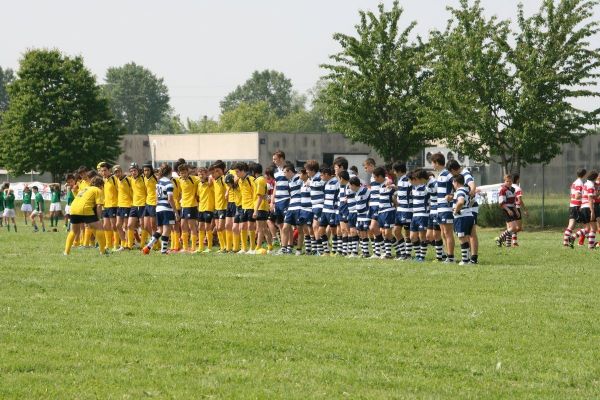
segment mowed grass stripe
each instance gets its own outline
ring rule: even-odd
[[[493,231],[482,232],[481,265],[468,267],[337,258],[197,255],[143,256],[136,252],[99,256],[95,250],[74,250],[71,257],[62,257],[64,233],[33,234],[25,231],[10,235],[0,231],[0,249],[4,255],[0,270],[0,398],[232,398],[287,398],[498,397],[591,398],[600,393],[599,368],[600,318],[598,254],[581,248],[563,250],[559,231],[521,234],[518,250],[493,247]]]

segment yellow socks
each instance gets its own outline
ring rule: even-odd
[[[75,234],[72,230],[68,233],[65,246],[65,252],[66,254],[70,254],[71,246],[72,248],[75,238]]]
[[[239,233],[232,233],[233,241],[233,251],[235,252],[239,251],[240,245],[240,237]]]
[[[134,246],[135,242],[135,237],[134,230],[132,229],[128,229],[127,232],[127,247],[131,249]]]
[[[120,246],[120,236],[118,231],[113,231],[113,246],[115,249]]]
[[[149,236],[150,236],[148,232],[144,229],[142,230],[141,239],[141,246],[146,246],[148,242]]]
[[[247,241],[248,231],[244,230],[241,230],[241,250],[245,252],[247,249]]]
[[[199,234],[199,250],[202,251],[204,250],[204,242],[206,234],[206,232],[204,231],[200,231]]]
[[[222,251],[226,250],[226,243],[225,232],[223,231],[217,231],[217,235],[219,243],[220,250]]]
[[[234,242],[233,236],[233,232],[229,230],[227,231],[225,231],[226,249],[228,251],[233,251],[234,246],[233,242]]]
[[[183,232],[182,235],[183,250],[186,251],[190,250],[189,249],[189,240],[190,236],[189,232]]]
[[[109,230],[108,230],[103,231],[103,232],[105,239],[105,246],[109,248],[110,248],[112,244],[113,232]]]
[[[254,230],[248,232],[249,236],[250,245],[249,248],[251,249],[255,248],[256,244],[256,231],[252,231]]]
[[[213,243],[213,231],[209,231],[206,233],[207,239],[207,247],[210,251],[212,249]]]
[[[84,231],[83,245],[86,246],[91,246],[91,239],[93,232],[94,231],[90,228],[88,228],[86,227]]]
[[[196,251],[197,248],[198,236],[197,234],[191,234],[191,250],[192,252]]]
[[[106,236],[104,231],[98,230],[96,232],[96,236],[99,246],[99,250],[101,254],[104,254],[104,252],[106,248]]]

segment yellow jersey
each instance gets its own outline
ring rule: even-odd
[[[71,204],[70,215],[78,215],[87,216],[96,215],[96,211],[95,209],[97,205],[102,205],[104,202],[103,196],[103,192],[100,188],[93,186],[89,186],[79,191],[77,195]]]
[[[200,180],[198,184],[199,209],[202,212],[211,211],[211,212],[215,211],[215,207],[214,186],[210,181],[203,182]]]
[[[132,204],[133,196],[132,184],[130,178],[125,176],[118,181],[118,195],[117,206],[123,208],[131,208]]]
[[[227,186],[224,182],[224,177],[222,176],[214,180],[213,187],[215,206],[215,210],[227,210],[227,199],[225,196],[227,190]]]
[[[231,203],[236,203],[236,206],[238,202],[236,198],[236,192],[240,191],[239,190],[239,185],[238,188],[234,189],[229,186],[227,186],[228,188],[228,192],[227,201]],[[234,175],[232,176],[237,177],[235,170],[230,170],[229,169],[228,174]]]
[[[189,176],[185,179],[180,177],[179,181],[181,188],[181,206],[185,208],[194,207],[198,206],[197,192],[199,179],[197,176]]]
[[[246,174],[246,177],[238,180],[238,184],[240,189],[241,197],[241,203],[244,210],[248,209],[253,210],[254,208],[254,202],[255,198],[254,193],[254,177]]]
[[[144,175],[144,180],[146,191],[146,196],[145,203],[146,205],[155,206],[157,205],[157,201],[156,190],[157,180],[155,176],[151,174],[151,178],[146,178]]]
[[[73,190],[75,196],[76,195],[77,195],[79,191],[86,188],[87,187],[89,187],[89,183],[87,181],[83,180],[79,180],[76,184],[77,188]]]
[[[179,181],[177,178],[171,178],[171,181],[173,185],[173,197],[175,204],[176,210],[180,210],[181,208],[181,189]]]
[[[139,176],[136,178],[130,177],[130,183],[132,183],[133,203],[132,205],[135,207],[146,206],[146,188],[143,176]]]
[[[270,205],[267,199],[268,188],[266,179],[262,176],[255,179],[255,192],[254,204],[253,209],[256,205],[256,202],[260,196],[263,199],[257,211],[270,211]]]
[[[118,205],[118,184],[117,179],[114,175],[104,179],[104,208],[116,208]]]

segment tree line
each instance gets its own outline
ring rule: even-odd
[[[221,114],[217,120],[207,117],[183,122],[170,105],[168,89],[163,80],[144,67],[133,63],[108,69],[103,84],[98,84],[80,57],[69,57],[56,50],[31,50],[23,55],[18,72],[0,69],[0,163],[18,174],[34,169],[58,175],[98,159],[113,160],[118,156],[122,134],[235,132],[252,131],[283,132],[340,132],[352,140],[372,145],[387,161],[410,159],[431,142],[441,142],[477,161],[501,163],[505,172],[517,172],[528,163],[548,163],[559,153],[562,143],[575,143],[593,131],[600,121],[600,108],[585,110],[574,105],[574,100],[598,97],[600,54],[589,42],[598,32],[598,21],[592,17],[598,0],[542,0],[539,11],[527,17],[520,6],[515,24],[487,15],[478,0],[462,0],[457,8],[448,7],[450,18],[445,29],[432,31],[426,40],[413,34],[416,22],[403,22],[403,9],[396,0],[388,11],[381,3],[375,11],[361,11],[354,35],[336,33],[333,38],[341,48],[322,67],[326,73],[308,94],[295,92],[290,79],[280,72],[271,70],[257,71],[220,101]]]

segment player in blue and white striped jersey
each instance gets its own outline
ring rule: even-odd
[[[428,244],[435,247],[436,261],[441,262],[444,258],[442,234],[440,226],[438,222],[437,201],[437,180],[434,173],[429,173],[429,179],[427,183],[427,189],[430,196],[429,199],[429,203],[430,211],[426,236]]]
[[[455,244],[453,230],[453,218],[451,200],[452,202],[452,176],[449,171],[445,168],[445,158],[443,154],[439,153],[432,154],[431,162],[433,167],[438,173],[436,185],[437,191],[437,217],[441,230],[442,237],[446,248],[447,257],[444,262],[454,263],[454,248]]]
[[[392,246],[394,241],[393,232],[395,224],[396,209],[395,186],[387,183],[386,170],[382,167],[377,167],[373,172],[373,176],[375,180],[379,185],[379,197],[377,215],[377,221],[382,233],[381,238],[384,238],[384,243],[383,254],[381,254],[380,258],[385,259],[392,259]],[[381,246],[380,236],[378,236],[375,242],[379,241]]]
[[[469,206],[471,214],[473,215],[474,224],[469,238],[471,253],[471,258],[477,262],[478,256],[478,249],[477,220],[479,206],[475,198],[477,189],[475,181],[471,173],[467,168],[463,167],[455,160],[450,160],[447,165],[447,170],[455,177],[461,174],[464,178],[465,184],[469,189],[470,202]]]
[[[324,200],[324,188],[325,182],[321,178],[320,168],[319,163],[315,160],[308,160],[304,166],[307,172],[309,179],[310,194],[311,198],[313,219],[312,224],[312,231],[310,239],[312,249],[315,254],[323,250],[317,247],[317,240],[319,229],[319,221],[322,213]]]
[[[425,260],[427,248],[426,239],[426,233],[429,216],[429,194],[427,190],[428,172],[424,170],[416,170],[410,175],[411,183],[413,187],[411,192],[412,204],[412,219],[410,229],[411,242],[416,254],[415,261],[421,262]]]
[[[373,172],[376,167],[374,159],[369,158],[364,161],[363,166],[365,170],[369,175],[369,182],[368,186],[370,191],[369,206],[369,216],[371,220],[369,231],[369,235],[373,244],[373,258],[379,258],[381,255],[381,249],[380,245],[383,244],[383,238],[377,219],[377,211],[379,207],[379,188],[382,185],[375,181],[373,176]]]
[[[356,209],[356,193],[350,189],[350,180],[356,177],[356,175],[350,177],[350,169],[348,183],[346,186],[346,192],[345,194],[347,202],[348,210],[348,248],[347,255],[349,256],[353,255],[358,257],[358,236],[356,236],[356,241],[355,243],[353,235],[356,235],[355,224],[354,225],[354,231],[352,231],[350,224],[350,209],[352,208]]]
[[[286,241],[282,245],[281,252],[277,254],[292,254],[293,246],[293,227],[300,226],[301,197],[301,189],[304,183],[296,172],[295,168],[292,163],[288,162],[284,168],[284,172],[285,176],[288,181],[288,188],[290,197],[290,201],[284,219],[284,223],[282,231],[286,233],[281,237],[285,237]]]
[[[313,216],[312,212],[311,189],[309,183],[309,177],[306,169],[304,168],[300,170],[299,178],[302,182],[302,186],[300,192],[301,196],[299,224],[298,229],[298,248],[301,248],[301,243],[303,242],[305,249],[305,254],[311,255],[313,251],[311,236],[314,236],[312,228]]]
[[[338,225],[337,232],[333,240],[333,252],[344,256],[348,255],[348,236],[349,232],[348,225],[348,221],[349,211],[347,193],[348,182],[350,178],[347,171],[345,170],[338,172],[337,176],[339,183],[339,187],[336,212]]]
[[[397,200],[396,218],[394,230],[394,234],[396,241],[394,245],[397,259],[402,260],[409,258],[408,254],[412,253],[412,245],[410,239],[410,223],[412,219],[411,200],[410,195],[412,188],[407,172],[406,163],[396,162],[393,166],[394,171],[398,179],[397,181],[396,202]]]
[[[370,194],[369,190],[364,186],[362,184],[359,178],[355,176],[349,180],[349,190],[353,193],[352,200],[349,204],[349,222],[350,234],[352,235],[356,250],[353,254],[357,256],[358,246],[358,242],[360,238],[360,241],[363,258],[369,258],[369,244],[368,233],[370,222],[368,207],[368,203]]]
[[[469,250],[470,252],[470,242],[469,238],[471,234],[474,224],[474,218],[472,214],[470,201],[471,197],[469,193],[469,187],[465,185],[465,179],[463,175],[459,174],[454,178],[453,186],[455,190],[453,211],[454,215],[454,230],[458,237],[461,244],[461,260],[460,265],[465,265],[471,263],[475,263],[478,261],[470,259]]]
[[[323,255],[329,255],[329,249],[328,245],[329,241],[328,237],[326,233],[329,226],[331,234],[337,227],[337,219],[336,210],[337,198],[339,190],[339,181],[333,174],[331,168],[327,167],[321,169],[321,177],[326,182],[324,186],[324,205],[322,214],[320,220],[319,235],[319,239],[317,239],[317,245],[322,244],[323,248]]]
[[[156,214],[157,228],[148,244],[142,250],[144,254],[149,254],[154,244],[160,239],[161,241],[161,254],[168,254],[170,236],[172,227],[179,218],[179,214],[174,212],[176,207],[173,195],[174,188],[171,179],[172,169],[169,164],[163,163],[159,170],[160,178],[156,185],[156,200],[157,198]]]
[[[274,218],[274,222],[280,226],[280,230],[284,220],[286,211],[288,207],[290,199],[288,187],[289,182],[285,175],[284,168],[286,164],[285,154],[282,150],[278,150],[273,153],[272,160],[277,168],[274,172],[275,183],[274,194],[271,201],[271,211]]]

